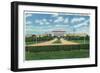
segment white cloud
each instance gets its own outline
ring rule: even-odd
[[[44,19],[38,20],[39,19],[35,20],[35,23],[37,23],[41,25],[46,25],[51,24],[46,20],[48,19]]]
[[[47,20],[46,19],[42,19],[43,22],[47,22]]]
[[[58,23],[64,21],[64,18],[60,16],[61,17],[59,17],[53,22]]]
[[[61,26],[63,25],[54,25],[57,27]]]
[[[60,15],[57,13],[55,13],[51,16],[54,17],[58,17]]]
[[[41,25],[45,24],[41,21],[38,23]]]
[[[82,22],[84,23],[78,24],[75,26],[73,27],[77,28],[83,26],[87,26],[89,21],[90,20],[85,20],[87,21]]]
[[[28,24],[28,25],[32,23],[31,21],[27,21],[26,24]]]
[[[32,14],[26,14],[26,17],[28,17],[32,16]]]
[[[47,22],[47,19],[42,19],[42,22],[47,25],[50,24],[48,20]]]
[[[26,31],[32,31],[33,30],[33,26],[31,25],[27,26],[25,28]]]
[[[48,20],[51,22],[54,20],[50,19]]]
[[[64,23],[68,23],[69,21],[69,19],[67,18],[65,18]]]
[[[44,24],[48,24],[47,25],[51,23],[47,22]]]
[[[74,23],[79,22],[85,20],[85,18],[81,17],[79,18],[73,18],[71,21],[71,23]]]
[[[40,20],[36,19],[38,20],[35,20],[35,23],[39,23],[37,24],[42,25],[45,24]]]
[[[35,20],[35,23],[39,23],[41,21],[39,20]]]

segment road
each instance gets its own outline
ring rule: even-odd
[[[40,43],[28,45],[26,46],[42,46],[55,45],[78,45],[79,43],[69,41],[65,40],[62,38],[60,39],[61,43],[52,43],[58,40],[59,39],[55,38],[52,40]]]
[[[69,41],[65,40],[62,38],[60,39],[62,44],[65,45],[78,45],[79,43]]]
[[[51,44],[57,40],[57,39],[56,37],[55,39],[48,41],[40,43],[28,45],[29,46],[42,46],[53,45]]]

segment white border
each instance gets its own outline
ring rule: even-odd
[[[67,65],[65,66],[78,65],[91,64],[95,64],[95,30],[94,32],[95,28],[95,11],[92,9],[88,9],[72,8],[67,8],[57,7],[53,7],[37,6],[31,6],[19,5],[18,8],[18,18],[19,16],[18,21],[19,21],[18,23],[18,27],[19,25],[18,30],[19,33],[18,36],[19,34],[18,39],[19,39],[18,46],[18,68],[30,68],[43,67],[58,66],[63,66]],[[24,33],[23,29],[24,29],[23,23],[24,25],[23,20],[23,12],[24,10],[37,11],[41,11],[39,10],[44,11],[48,11],[59,12],[63,12],[61,11],[65,12],[69,12],[80,13],[87,13],[91,14],[90,17],[90,32],[91,30],[90,35],[90,49],[91,47],[90,52],[90,58],[86,58],[72,59],[61,59],[57,60],[59,59],[55,60],[42,60],[26,61],[22,61],[24,60],[23,55],[24,57],[24,51],[23,53],[24,49],[22,48],[24,48],[23,44],[24,41],[23,36],[24,38],[23,31]]]

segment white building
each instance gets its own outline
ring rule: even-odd
[[[54,30],[56,31],[52,31],[51,35],[54,36],[55,36],[59,37],[64,36],[64,35],[66,31],[62,30]]]

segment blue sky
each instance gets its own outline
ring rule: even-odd
[[[90,18],[90,16],[88,15],[72,14],[70,13],[71,14],[67,13],[60,13],[62,12],[57,13],[57,12],[54,13],[50,12],[52,13],[48,12],[50,13],[45,12],[44,14],[44,12],[36,13],[37,12],[33,13],[27,13],[29,12],[25,13],[24,12],[25,22],[25,27],[26,25],[25,29],[26,35],[37,34],[42,34],[53,31],[54,30],[65,30],[67,34],[68,33],[72,33],[74,30],[74,33],[78,33],[82,32],[89,33]]]

